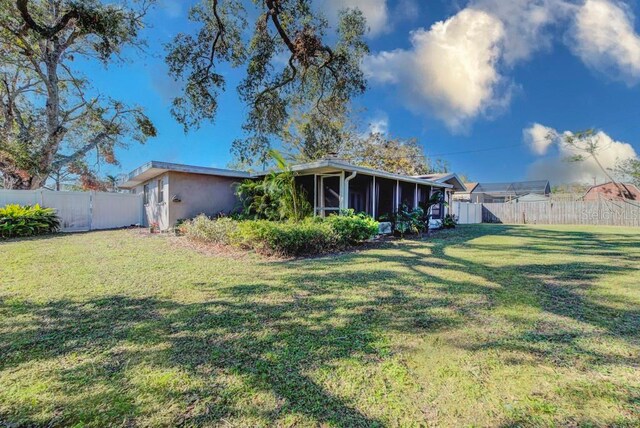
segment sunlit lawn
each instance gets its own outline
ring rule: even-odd
[[[640,426],[640,230],[586,227],[519,227],[481,225],[441,233],[425,241],[394,242],[378,248],[331,257],[283,262],[204,255],[177,244],[175,238],[142,236],[130,231],[98,232],[0,243],[0,424],[60,426],[426,426]]]

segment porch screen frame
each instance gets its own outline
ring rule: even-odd
[[[344,177],[343,179],[343,173],[333,173],[331,174],[315,174],[319,192],[316,191],[317,197],[314,201],[314,215],[319,215],[322,217],[326,217],[327,213],[340,213],[343,196],[342,194]],[[338,191],[339,195],[337,207],[325,207],[325,201],[324,178],[333,178],[335,177],[339,178],[340,183]]]

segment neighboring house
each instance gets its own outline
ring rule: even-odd
[[[402,175],[356,166],[340,160],[327,159],[290,167],[296,174],[296,181],[305,189],[309,202],[313,206],[315,215],[324,216],[350,208],[358,212],[365,212],[375,218],[392,214],[402,203],[412,208],[427,200],[436,192],[443,192],[449,201],[453,191],[462,186],[455,174],[441,181]],[[184,165],[152,161],[131,172],[119,187],[144,194],[145,224],[156,223],[163,229],[172,228],[179,219],[190,218],[202,213],[210,216],[223,212],[228,213],[239,207],[235,192],[235,185],[245,179],[260,179],[267,172],[255,173]],[[432,210],[433,219],[442,220],[449,209],[444,204]]]
[[[477,183],[470,193],[470,202],[479,203],[499,203],[508,202],[526,195],[531,194],[549,196],[551,192],[550,184],[548,180],[504,183]]]
[[[438,173],[436,174],[429,174],[416,176],[416,177],[437,182],[451,185],[452,187],[445,190],[445,200],[448,206],[450,207],[455,198],[455,195],[459,192],[466,192],[466,187],[458,175],[454,173]],[[432,219],[439,220],[443,219],[442,215],[445,215],[445,210],[448,214],[449,208],[445,209],[445,204],[441,204],[437,206],[432,207]]]
[[[511,202],[521,203],[526,202],[545,202],[550,200],[550,197],[547,195],[534,193],[530,193],[523,196],[521,196],[511,200]]]
[[[584,194],[583,200],[588,201],[596,201],[600,199],[611,200],[620,200],[629,199],[637,201],[640,201],[640,189],[634,185],[629,183],[617,183],[610,182],[593,186]],[[623,195],[620,187],[622,187],[627,195]]]
[[[472,202],[471,197],[473,190],[477,187],[479,183],[475,182],[471,182],[467,183],[463,183],[465,189],[461,191],[456,191],[453,196],[454,201],[463,202]]]

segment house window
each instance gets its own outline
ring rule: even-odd
[[[434,205],[431,210],[432,218],[435,219],[440,219],[441,217],[441,204],[436,204],[438,205]]]
[[[149,204],[149,185],[147,184],[146,183],[143,187],[143,201],[145,205]]]
[[[157,182],[157,193],[158,191],[157,203],[159,203],[159,204],[164,202],[164,179],[159,179]]]

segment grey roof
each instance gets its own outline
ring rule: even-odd
[[[545,194],[549,193],[550,189],[550,185],[548,180],[538,180],[534,181],[515,182],[503,183],[479,183],[473,191],[474,194],[483,193],[495,196],[518,196],[525,195],[530,193]]]
[[[159,175],[169,171],[208,175],[220,176],[238,178],[248,178],[251,176],[248,172],[207,167],[195,166],[155,161],[150,161],[129,173],[123,182],[119,184],[119,188],[129,189],[137,186]]]
[[[133,188],[159,175],[169,171],[239,178],[247,178],[264,176],[268,171],[252,173],[241,171],[179,164],[155,161],[151,161],[129,173],[123,182],[119,184],[119,188],[128,189]],[[295,172],[303,174],[324,173],[340,171],[356,172],[373,176],[443,188],[452,188],[451,184],[398,174],[389,173],[384,171],[353,165],[341,160],[327,159],[303,164],[294,165],[290,168]]]
[[[442,178],[445,177],[451,176],[453,174],[447,173],[429,173],[431,174],[426,174],[415,176],[417,177],[426,179],[437,180]]]
[[[456,192],[465,192],[466,188],[464,183],[456,173],[435,173],[433,174],[419,175],[414,177],[421,178],[431,180],[441,183],[446,183],[451,184]]]
[[[346,171],[360,173],[373,176],[406,182],[426,185],[443,188],[452,188],[453,186],[449,184],[431,180],[399,174],[391,173],[385,171],[354,165],[342,160],[330,159],[325,159],[308,163],[295,165],[291,167],[292,171],[302,173],[321,173],[333,171]],[[253,174],[256,176],[264,175],[265,173]]]

